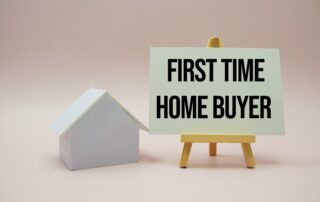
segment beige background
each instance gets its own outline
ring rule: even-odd
[[[158,201],[203,201],[207,200],[230,201],[319,201],[320,162],[319,105],[319,67],[320,1],[281,1],[277,0],[261,1],[201,1],[145,0],[127,1],[33,0],[0,0],[0,110],[0,202],[23,201]],[[205,46],[207,38],[213,34],[221,36],[226,47],[265,47],[280,48],[284,88],[286,136],[277,137],[259,136],[253,148],[258,166],[254,170],[245,169],[240,146],[229,144],[219,146],[219,157],[207,157],[207,144],[194,145],[190,161],[190,168],[183,170],[177,167],[182,146],[178,136],[151,136],[141,131],[140,150],[140,163],[128,165],[68,172],[58,158],[58,137],[49,129],[54,120],[79,96],[89,87],[104,88],[146,124],[148,120],[148,53],[150,46]]]

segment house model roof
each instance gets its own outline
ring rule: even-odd
[[[128,116],[134,120],[137,124],[139,128],[143,130],[148,131],[148,128],[141,122],[136,118],[125,108],[114,98],[110,95],[104,90],[97,89],[93,88],[92,88],[88,90],[69,107],[53,126],[54,131],[60,135],[64,134],[87,112],[99,101],[99,99],[106,95],[108,95],[117,102]]]

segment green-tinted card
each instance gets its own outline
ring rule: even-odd
[[[205,133],[216,134],[243,134],[248,133],[277,135],[284,134],[283,101],[279,49],[229,48],[150,48],[150,115],[149,119],[150,133],[157,134]]]

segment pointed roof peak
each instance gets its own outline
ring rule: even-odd
[[[54,124],[53,126],[53,130],[60,135],[64,134],[65,133],[83,116],[104,96],[109,96],[122,108],[125,113],[127,113],[130,118],[135,121],[139,128],[143,130],[148,131],[148,128],[140,121],[134,116],[123,106],[113,97],[104,90],[94,88],[90,88],[75,101],[60,117]]]

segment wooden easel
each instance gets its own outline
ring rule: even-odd
[[[209,143],[209,156],[217,156],[217,143],[240,143],[241,145],[247,168],[254,168],[255,164],[254,158],[250,144],[255,142],[255,134],[244,134],[246,135],[234,134],[219,135],[217,134],[181,134],[181,140],[184,144],[180,162],[180,168],[187,168],[187,166],[192,146],[193,143]],[[207,44],[207,47],[218,48],[222,47],[222,43],[220,38],[214,37],[210,37]]]

